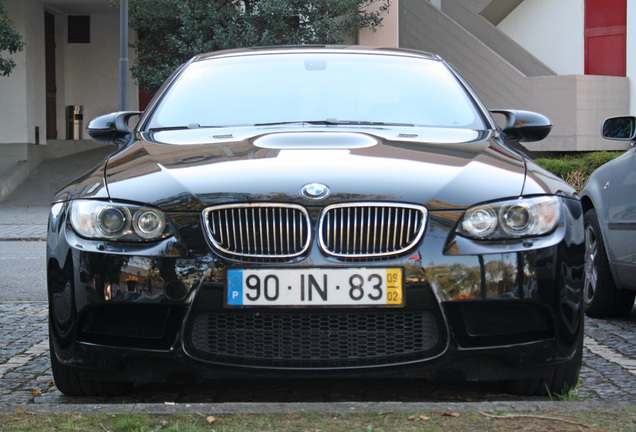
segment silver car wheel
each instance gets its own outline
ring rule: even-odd
[[[596,292],[598,282],[598,278],[600,263],[598,257],[598,241],[596,233],[591,225],[587,225],[585,228],[585,273],[584,290],[583,294],[585,303],[589,305],[592,301]]]

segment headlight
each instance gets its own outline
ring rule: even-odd
[[[97,234],[104,237],[111,238],[116,238],[127,234],[130,230],[130,211],[125,207],[119,207],[111,205],[107,205],[97,209],[97,212],[92,216],[93,225]]]
[[[152,208],[132,205],[92,200],[77,200],[70,203],[70,221],[73,228],[78,234],[86,238],[129,241],[152,241],[167,237],[172,234],[164,214],[160,210]]]
[[[544,235],[554,230],[559,222],[561,213],[561,202],[559,198],[554,196],[544,196],[542,197],[524,198],[481,205],[469,208],[464,215],[458,227],[458,233],[467,237],[490,240],[518,238]]]
[[[497,215],[494,209],[486,207],[479,207],[468,210],[462,222],[462,227],[465,232],[469,233],[473,236],[480,238],[484,238],[487,237],[494,232],[497,227],[498,222]]]

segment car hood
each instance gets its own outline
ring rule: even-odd
[[[554,179],[542,172],[526,178],[526,159],[519,154],[502,145],[493,133],[458,129],[409,128],[407,133],[402,130],[376,128],[344,130],[283,130],[279,128],[239,129],[229,131],[206,129],[166,131],[138,135],[138,140],[111,157],[104,168],[104,181],[101,187],[94,185],[91,196],[103,196],[105,192],[113,199],[152,204],[167,211],[199,211],[208,206],[226,203],[267,201],[300,203],[307,206],[321,205],[348,200],[390,201],[425,204],[430,210],[465,208],[476,203],[525,194],[554,193]],[[301,189],[312,182],[328,186],[330,194],[320,201],[303,198]]]

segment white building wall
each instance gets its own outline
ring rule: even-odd
[[[89,120],[99,115],[118,110],[119,66],[119,12],[113,7],[113,13],[91,15],[91,44],[67,44],[67,16],[58,13],[55,9],[47,10],[55,15],[56,53],[56,83],[57,123],[58,139],[66,139],[65,106],[70,105],[82,105],[84,109],[84,130]],[[6,4],[9,17],[13,20],[17,31],[22,35],[25,43],[24,50],[10,56],[17,64],[10,77],[0,77],[0,120],[3,127],[0,133],[0,144],[36,144],[36,126],[39,130],[39,144],[46,144],[46,94],[44,17],[45,7],[40,0],[8,0]],[[131,77],[129,83],[129,105],[131,109],[138,109],[138,90]],[[134,60],[134,51],[129,49],[130,63]],[[134,35],[132,31],[128,40],[133,40]],[[88,139],[84,131],[83,138]]]
[[[6,4],[9,17],[13,20],[16,30],[22,35],[25,46],[23,51],[9,56],[15,61],[16,66],[9,77],[0,76],[0,117],[3,127],[0,136],[0,143],[35,143],[35,125],[40,128],[40,142],[44,143],[45,131],[45,93],[44,70],[44,25],[43,20],[44,10],[42,4],[37,0],[9,0]]]
[[[497,27],[518,43],[553,70],[560,75],[584,74],[584,0],[527,0],[522,3],[505,19]]]
[[[58,114],[58,139],[64,139],[66,133],[65,114],[64,107],[70,105],[83,105],[84,129],[90,120],[100,115],[118,110],[119,102],[119,18],[118,14],[98,14],[91,16],[91,39],[89,44],[69,44],[66,40],[66,30],[67,22],[66,17],[55,17],[62,22],[55,25],[63,28],[63,36],[62,43],[58,43],[59,64],[63,64],[63,72],[58,75],[57,79],[62,92],[58,92]],[[138,105],[138,91],[131,78],[129,82],[129,107],[135,110]],[[132,65],[134,52],[129,49],[129,57]],[[83,139],[88,139],[84,131]]]
[[[55,24],[55,41],[56,45],[55,54],[55,71],[56,87],[57,91],[56,96],[56,117],[57,139],[65,139],[66,135],[65,112],[65,74],[65,57],[66,51],[64,48],[66,44],[67,33],[66,16],[58,15],[54,14]]]
[[[28,143],[36,143],[36,126],[38,129],[38,144],[44,144],[46,140],[46,87],[45,64],[45,55],[44,6],[37,0],[27,0],[27,11],[28,17],[26,21],[25,36],[26,69],[26,134]]]
[[[504,32],[560,75],[579,74],[584,74],[585,65],[584,54],[584,0],[526,0],[520,5],[497,27]],[[636,77],[636,1],[627,0],[627,53],[626,74],[630,82],[630,105],[628,114],[636,115],[636,83],[632,77]]]
[[[366,46],[399,47],[399,20],[400,14],[398,1],[392,1],[388,11],[382,15],[382,26],[373,30],[369,29],[361,29],[358,33],[358,44]],[[370,11],[377,11],[380,4],[370,5]]]

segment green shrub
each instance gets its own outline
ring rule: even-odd
[[[576,189],[580,192],[591,173],[599,167],[609,161],[625,153],[621,151],[601,151],[597,152],[568,154],[550,157],[540,158],[535,159],[536,163],[554,174],[559,176],[570,183]]]

